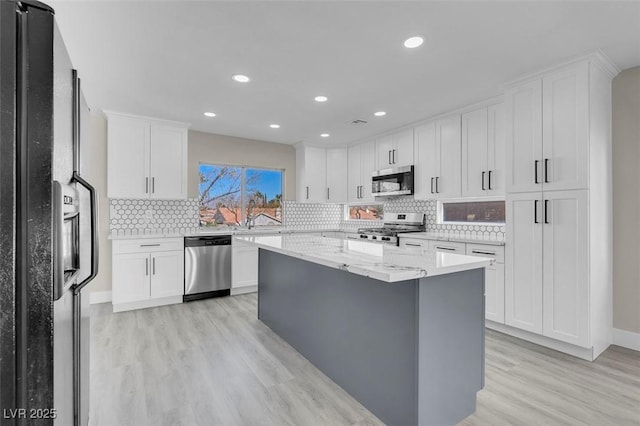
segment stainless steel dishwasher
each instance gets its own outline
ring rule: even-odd
[[[231,260],[232,253],[231,236],[225,235],[223,236],[212,236],[186,237],[184,246],[185,250],[185,284],[183,301],[185,302],[212,297],[225,296],[230,295],[231,281]]]

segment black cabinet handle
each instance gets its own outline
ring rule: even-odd
[[[392,159],[394,165],[396,162],[396,150],[394,150],[396,149],[392,150]]]
[[[477,254],[481,254],[494,256],[497,254],[494,252],[482,251],[476,250],[472,250],[472,253]]]
[[[421,244],[408,243],[404,243],[405,246],[419,247],[423,247],[422,246]]]
[[[544,160],[544,181],[545,183],[549,183],[548,176],[548,166],[549,160],[550,159],[546,158]]]
[[[145,260],[145,276],[148,276],[149,274],[149,262],[148,258],[146,259]]]
[[[435,192],[438,193],[439,193],[438,185],[439,179],[439,177],[436,177],[435,180]]]
[[[327,200],[331,199],[330,198],[330,189],[331,188],[327,187]]]
[[[490,169],[488,172],[488,189],[491,190],[492,190],[492,172]]]
[[[391,164],[392,164],[392,152],[390,149],[388,152],[388,163]]]
[[[549,200],[547,199],[545,199],[544,202],[544,222],[545,224],[549,224],[550,223],[548,220],[548,204]]]
[[[156,273],[155,261],[156,259],[154,256],[152,259],[152,274],[155,275]]]
[[[534,200],[534,222],[535,224],[539,223],[537,219],[538,215],[537,211],[538,201],[539,200]]]
[[[434,191],[434,177],[431,177],[431,192],[433,195]]]
[[[539,183],[538,178],[538,166],[539,160],[535,160],[534,163],[534,183],[537,184]]]
[[[485,185],[485,176],[486,172],[484,170],[482,173],[482,189],[483,191],[486,190]]]
[[[151,186],[152,190],[150,191],[153,193],[155,193],[155,177],[152,177],[151,180],[152,185]]]
[[[307,185],[306,190],[306,199],[309,199],[309,188]]]
[[[158,244],[141,244],[140,247],[156,247],[160,246],[159,242]]]
[[[438,250],[455,251],[457,250],[454,248],[438,246],[434,247]]]
[[[145,179],[145,193],[148,193],[149,191],[149,179],[147,176]]]

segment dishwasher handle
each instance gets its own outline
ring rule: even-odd
[[[217,246],[232,245],[231,241],[232,237],[229,235],[225,235],[221,236],[213,236],[191,237],[185,237],[184,246],[187,247],[196,247]]]

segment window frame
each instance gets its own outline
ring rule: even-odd
[[[247,169],[254,169],[270,171],[277,171],[281,172],[281,205],[283,220],[279,225],[269,225],[272,226],[284,226],[284,209],[283,205],[284,199],[286,176],[286,169],[266,167],[262,166],[245,165],[226,163],[225,164],[219,163],[215,164],[210,162],[200,161],[198,163],[198,173],[200,173],[200,166],[225,167],[239,168],[241,170],[240,187],[240,209],[244,216],[246,208],[245,198],[246,188],[246,173]],[[246,218],[242,217],[242,224],[235,226],[246,226]],[[200,224],[200,215],[198,219],[200,229],[201,228],[207,227]],[[198,186],[198,199],[200,196],[200,191]],[[200,209],[200,205],[198,205],[198,209]]]
[[[344,220],[349,221],[367,221],[384,222],[384,203],[380,202],[381,203],[373,202],[367,203],[348,203],[344,204]],[[350,208],[357,206],[370,206],[372,205],[377,205],[382,206],[382,217],[378,219],[364,219],[350,218]]]
[[[502,198],[488,198],[486,199],[460,199],[438,200],[436,208],[436,224],[441,225],[455,225],[478,226],[486,225],[487,226],[506,226],[506,199]],[[444,221],[444,203],[483,203],[485,202],[505,202],[505,222],[480,222],[458,221]]]

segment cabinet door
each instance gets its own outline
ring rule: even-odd
[[[374,142],[361,144],[361,167],[362,172],[361,183],[362,187],[361,194],[361,201],[370,202],[374,202],[374,197],[372,193],[372,173],[376,170],[375,163],[375,151]]]
[[[461,118],[459,114],[448,118],[436,121],[436,134],[437,146],[436,158],[439,158],[438,174],[436,176],[436,196],[439,198],[451,198],[460,197],[461,191]]]
[[[493,265],[485,268],[485,318],[492,321],[500,323],[504,323],[505,319],[505,269],[504,264],[494,263]]]
[[[503,196],[505,193],[505,156],[506,152],[505,139],[505,129],[504,104],[498,104],[488,107],[488,132],[487,157],[488,165],[487,186],[488,190],[487,195],[492,196]]]
[[[145,121],[116,116],[109,116],[108,124],[108,198],[148,198],[150,189],[149,172],[150,128],[149,122]]]
[[[346,147],[345,149],[327,149],[326,156],[327,163],[326,165],[327,187],[327,201],[331,203],[347,203],[348,175],[348,155]]]
[[[543,313],[544,335],[552,338],[583,347],[589,347],[589,277],[588,252],[589,248],[588,233],[588,198],[587,191],[544,192],[546,207],[543,207],[544,224],[543,229],[543,282],[544,308]]]
[[[349,202],[356,202],[360,201],[360,188],[362,175],[361,160],[361,146],[359,145],[348,147],[348,189],[347,193]]]
[[[589,156],[588,152],[589,146],[588,132],[589,108],[588,65],[584,63],[577,66],[557,72],[543,78],[542,82],[543,116],[543,168],[544,190],[588,189]]]
[[[259,249],[253,246],[238,244],[234,241],[232,260],[232,288],[236,288],[257,285],[258,283],[258,267]]]
[[[543,228],[542,193],[522,193],[520,194],[508,194],[506,201],[506,216],[505,275],[505,324],[535,333],[542,334],[542,236]]]
[[[185,199],[187,195],[187,145],[188,131],[184,128],[155,124],[151,124],[151,133],[150,172],[150,197],[158,199]]]
[[[414,129],[415,139],[415,157],[414,180],[414,199],[426,199],[435,198],[434,180],[437,173],[436,166],[438,162],[436,159],[436,126],[435,122],[431,122]]]
[[[389,135],[382,138],[376,139],[375,143],[376,161],[376,169],[387,169],[393,167],[393,152],[394,148],[393,139],[391,135]]]
[[[413,129],[408,129],[392,135],[393,140],[392,157],[394,167],[400,167],[414,165],[414,133]]]
[[[462,196],[471,197],[487,195],[488,185],[488,117],[487,108],[483,108],[462,115],[462,162],[461,166],[462,180]]]
[[[113,304],[117,304],[147,300],[150,298],[150,257],[148,253],[133,253],[131,254],[117,254],[113,256],[112,265],[112,292]]]
[[[298,202],[323,203],[326,199],[326,152],[324,148],[308,147],[299,147],[296,152],[297,170]]]
[[[184,251],[172,251],[170,252],[159,252],[151,255],[151,298],[157,298],[184,295]]]
[[[506,91],[505,95],[506,103],[506,139],[507,153],[506,162],[507,166],[506,185],[507,192],[528,192],[541,191],[542,173],[542,87],[541,80],[537,80]]]

